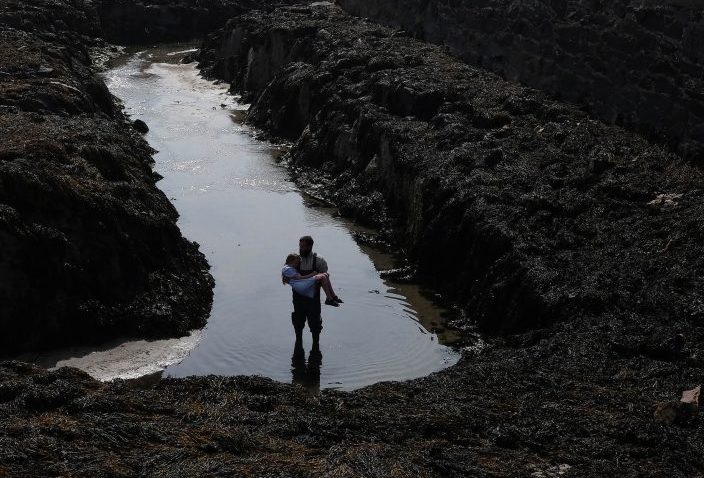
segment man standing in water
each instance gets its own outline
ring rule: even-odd
[[[293,289],[293,302],[294,310],[292,313],[292,322],[296,336],[296,349],[302,348],[302,335],[304,327],[307,322],[312,335],[313,344],[311,353],[319,354],[319,338],[322,327],[320,296],[320,287],[316,285],[316,291],[314,297],[310,298],[297,293]],[[323,273],[328,271],[328,267],[325,259],[312,252],[314,241],[311,236],[302,236],[299,241],[299,254],[301,258],[299,269],[300,275],[305,275],[312,272]]]
[[[292,288],[294,310],[291,315],[292,321],[296,336],[294,350],[292,358],[292,370],[294,383],[299,383],[311,391],[319,390],[320,376],[320,370],[322,363],[322,354],[319,347],[319,339],[322,326],[320,295],[320,286],[316,284],[314,297],[312,298],[299,294]],[[299,241],[300,264],[298,268],[299,274],[304,275],[314,272],[323,273],[329,271],[325,259],[312,252],[314,241],[311,236],[302,236]],[[305,359],[305,354],[302,343],[302,336],[306,321],[311,332],[313,341],[312,348],[310,352],[307,366]],[[288,283],[288,279],[282,276],[283,283]]]

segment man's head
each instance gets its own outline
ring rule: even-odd
[[[306,257],[312,252],[314,241],[311,236],[304,236],[299,239],[299,252],[301,256]]]

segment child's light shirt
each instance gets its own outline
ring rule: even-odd
[[[288,278],[291,286],[296,293],[311,298],[315,298],[315,289],[316,281],[314,277],[312,277],[305,279],[294,279],[299,273],[296,268],[286,265],[282,268],[282,275]]]

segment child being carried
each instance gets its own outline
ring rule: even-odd
[[[298,271],[301,259],[299,255],[291,253],[287,256],[285,264],[282,270],[282,275],[287,278],[291,286],[296,293],[311,298],[315,297],[315,288],[317,284],[320,284],[325,292],[326,296],[325,304],[337,307],[343,302],[335,293],[327,273],[321,273],[313,272],[302,276]]]

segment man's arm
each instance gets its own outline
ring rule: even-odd
[[[316,264],[317,268],[317,272],[322,273],[327,273],[328,271],[328,267],[327,263],[323,257],[317,256],[317,260]]]

